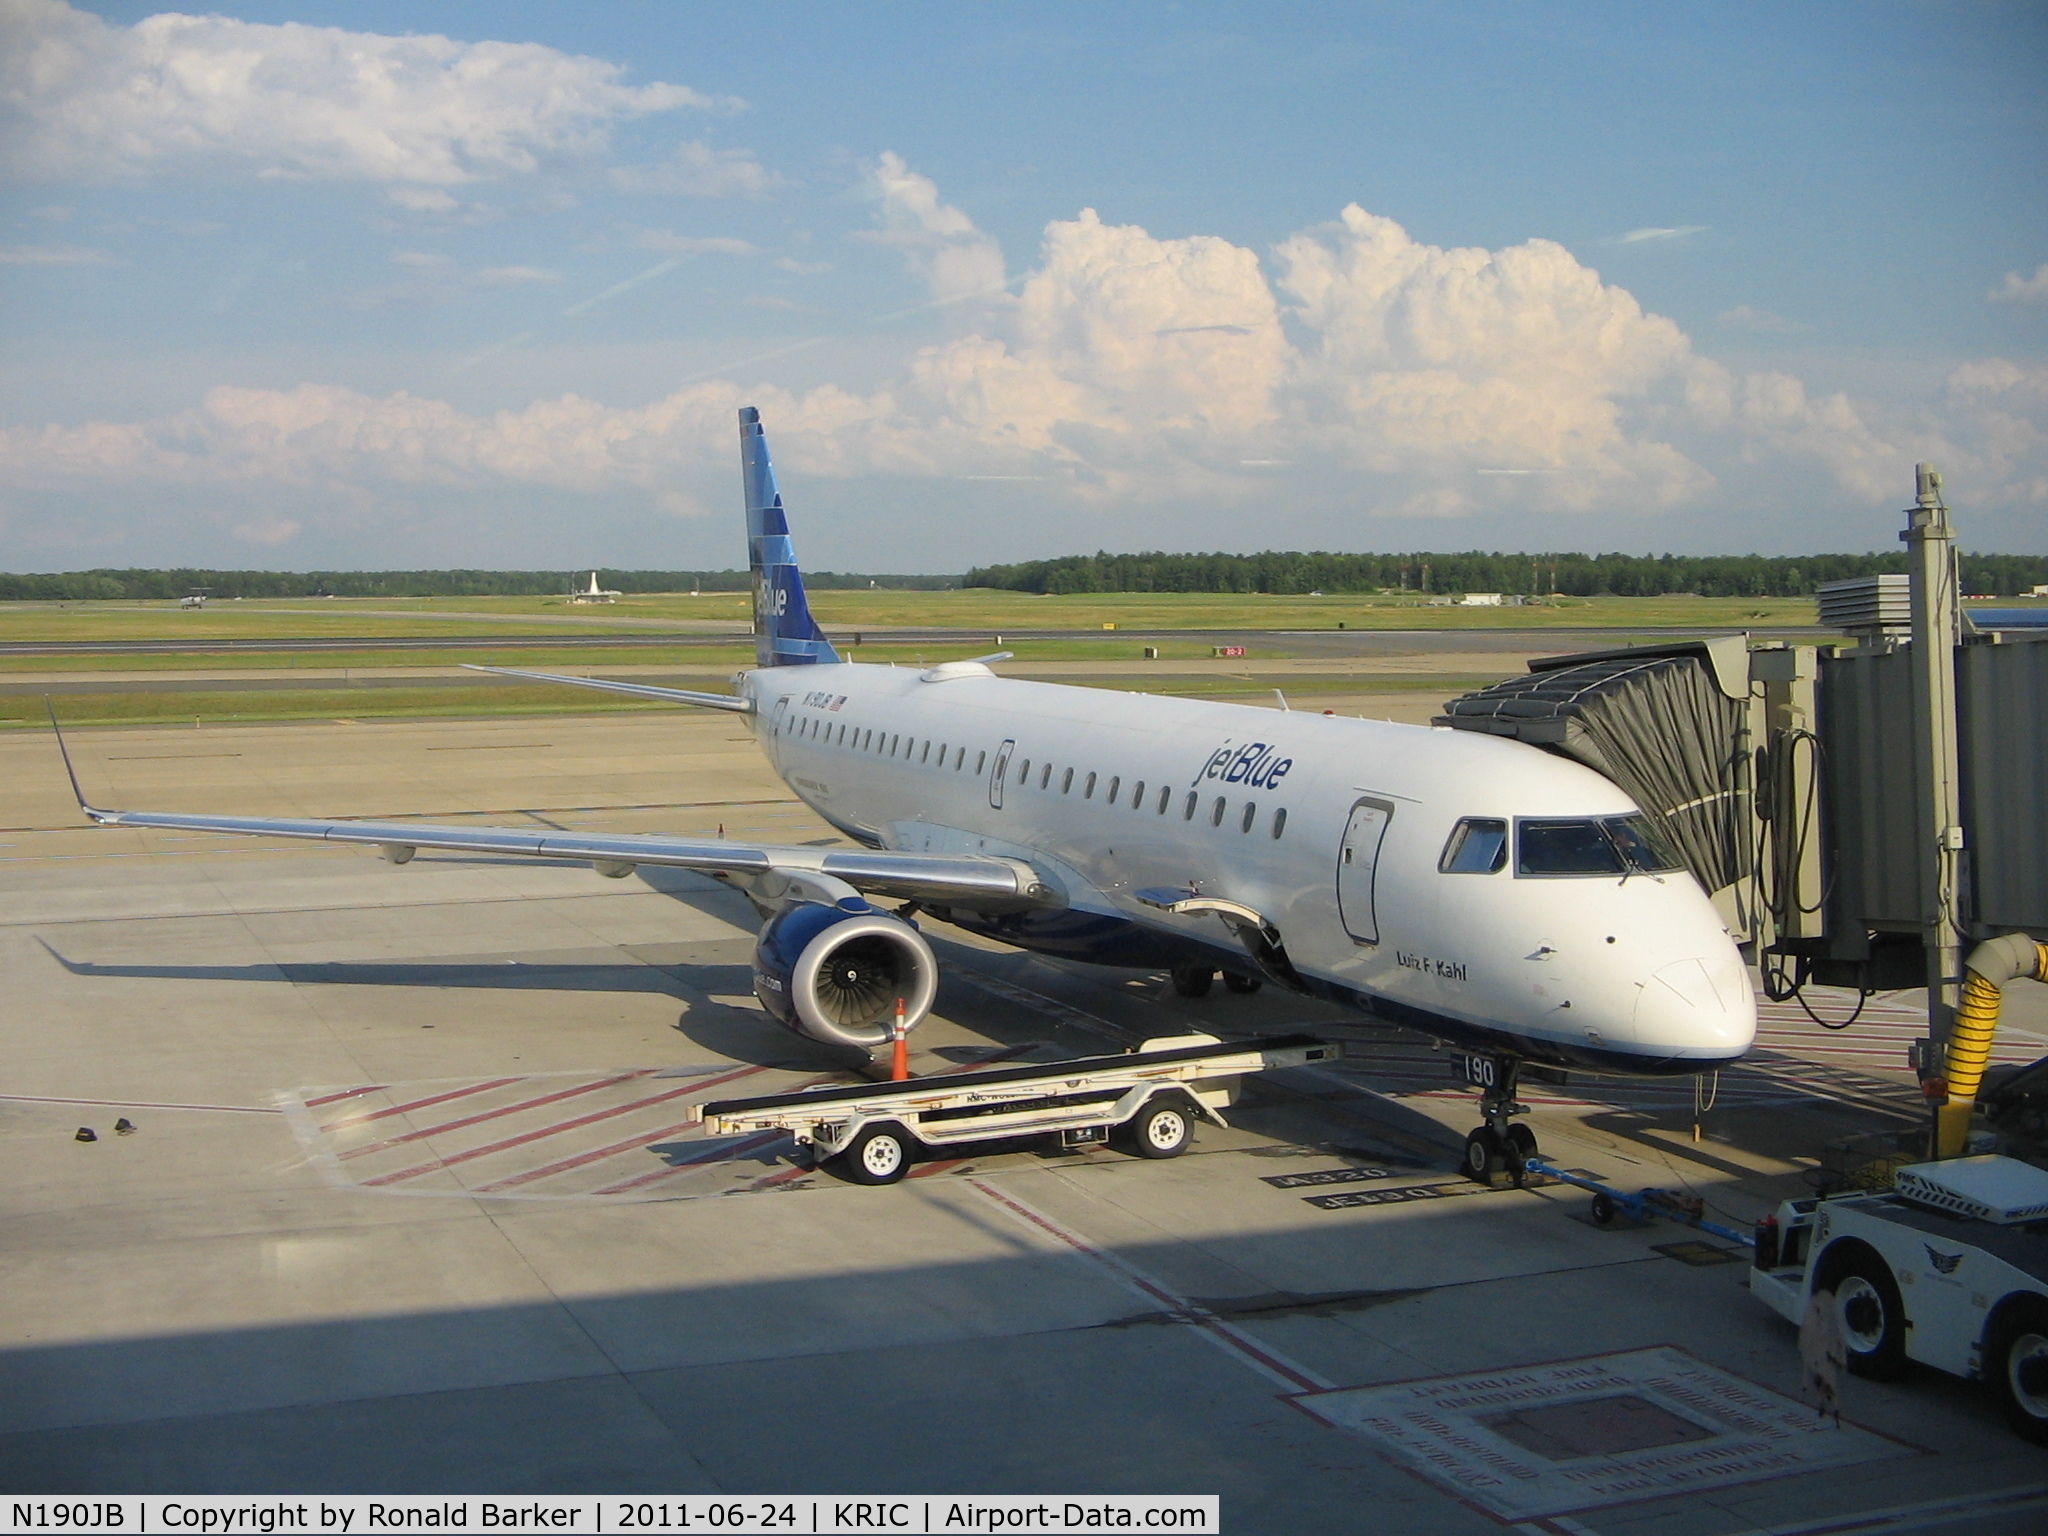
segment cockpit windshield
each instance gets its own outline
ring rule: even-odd
[[[1660,828],[1645,815],[1637,814],[1605,819],[1604,825],[1609,835],[1634,867],[1645,872],[1664,873],[1683,869],[1685,865]]]
[[[1602,818],[1544,819],[1526,818],[1517,822],[1517,876],[1545,877],[1625,876],[1631,873],[1661,874],[1685,867],[1658,828],[1642,813]]]
[[[1575,876],[1620,875],[1625,871],[1620,854],[1595,819],[1522,819],[1518,824],[1516,873],[1521,876]]]

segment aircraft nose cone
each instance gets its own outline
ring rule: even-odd
[[[1749,1048],[1755,1032],[1755,1004],[1745,971],[1732,951],[1728,956],[1695,957],[1672,962],[1655,971],[1639,988],[1633,1020],[1636,1042],[1704,1055],[1735,1054]]]

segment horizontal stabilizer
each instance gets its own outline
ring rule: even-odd
[[[569,685],[634,696],[750,714],[755,711],[751,700],[731,695],[715,694],[602,679],[541,673],[464,663],[465,669],[533,681]]]

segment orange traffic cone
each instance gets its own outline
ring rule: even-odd
[[[892,1058],[891,1081],[907,1081],[910,1075],[908,1070],[907,1037],[904,1002],[900,997],[896,1001],[892,1032]]]

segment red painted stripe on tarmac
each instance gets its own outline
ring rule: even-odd
[[[628,1192],[657,1182],[672,1175],[690,1171],[718,1161],[731,1159],[786,1134],[780,1130],[762,1133],[735,1144],[722,1144],[702,1157],[671,1164],[622,1182],[593,1191],[596,1196]],[[833,1081],[838,1074],[828,1074],[798,1085],[790,1091],[798,1091]]]
[[[503,1179],[489,1185],[479,1187],[473,1192],[486,1193],[522,1185],[562,1172],[570,1171],[626,1151],[634,1150],[685,1130],[699,1123],[697,1116],[653,1132],[640,1134],[622,1141]],[[739,1147],[724,1149],[738,1152]],[[742,1142],[741,1147],[752,1144]]]
[[[325,1133],[430,1106],[525,1081],[525,1077],[512,1077],[473,1085],[376,1111],[348,1117],[319,1127]]]
[[[407,1169],[361,1181],[363,1187],[379,1187],[466,1162],[656,1104],[666,1102],[719,1082],[727,1081],[768,1069],[761,1067],[751,1067],[716,1078],[693,1082],[679,1088],[548,1126],[478,1148],[474,1148]],[[644,1072],[638,1072],[611,1081],[616,1082],[649,1075]],[[431,1133],[421,1132],[398,1140],[411,1140]],[[491,1116],[480,1116],[460,1124],[471,1124]]]
[[[312,1098],[302,1101],[305,1108],[318,1107],[344,1099],[371,1092],[380,1091],[388,1085],[367,1085]]]
[[[758,1133],[735,1143],[720,1143],[708,1145],[703,1152],[664,1166],[651,1172],[591,1192],[595,1197],[628,1192],[656,1182],[670,1175],[699,1169],[723,1161],[729,1161],[782,1138],[786,1133],[778,1130]]]
[[[337,1154],[340,1160],[352,1159],[396,1146],[564,1100],[651,1075],[653,1069],[642,1069],[583,1084],[444,1124],[409,1132]]]
[[[924,1164],[908,1173],[907,1178],[914,1179],[939,1175],[963,1166],[971,1160],[965,1158],[945,1160]]]

